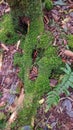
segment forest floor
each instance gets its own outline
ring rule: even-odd
[[[18,52],[22,55],[22,51],[19,47],[19,43],[18,43],[14,45],[6,45],[1,42],[0,43],[0,85],[0,119],[4,118],[6,122],[8,120],[12,122],[13,121],[9,120],[11,113],[13,113],[15,109],[16,110],[19,103],[17,105],[16,103],[19,99],[22,93],[22,90],[23,86],[22,82],[18,76],[19,71],[20,71],[18,67],[15,67],[13,63],[14,55],[14,54]],[[71,56],[69,53],[69,55],[64,53],[64,50],[69,49],[68,41],[69,42],[70,40],[72,44],[73,40],[73,39],[68,38],[69,35],[73,35],[73,2],[70,0],[66,1],[62,1],[58,0],[60,1],[54,1],[54,5],[55,5],[52,10],[48,11],[44,9],[43,11],[44,13],[44,20],[45,30],[51,31],[52,35],[54,36],[54,40],[52,44],[53,46],[57,46],[58,48],[58,56],[60,56],[63,62],[67,63],[71,65],[73,64],[73,56],[71,52]],[[70,96],[65,96],[65,94],[62,94],[60,100],[59,104],[57,106],[53,107],[48,111],[46,113],[45,109],[46,110],[47,103],[46,105],[46,96],[48,95],[43,96],[41,101],[44,101],[40,103],[40,107],[38,108],[36,117],[34,121],[34,129],[37,130],[43,130],[41,129],[48,130],[73,130],[73,90],[71,89],[69,89],[70,93]],[[9,6],[5,3],[1,3],[0,6],[0,19],[2,19],[2,17],[5,13],[9,13],[10,11],[10,10]],[[56,79],[50,79],[50,85],[51,87],[55,87],[58,82]],[[34,81],[35,77],[36,75],[37,77],[37,73],[33,74],[35,73],[32,71],[31,78],[32,76]],[[22,96],[22,101],[24,96]],[[1,127],[0,129],[2,129],[2,125]],[[4,116],[3,114],[4,112]]]
[[[71,1],[54,1],[55,6],[54,7],[51,11],[48,11],[44,10],[44,17],[45,29],[49,31],[49,29],[52,33],[55,39],[53,43],[53,46],[58,46],[59,50],[58,52],[59,56],[61,56],[63,62],[65,62],[69,64],[72,64],[73,62],[73,57],[65,55],[64,56],[63,49],[67,49],[68,45],[68,43],[67,36],[71,34],[73,35],[73,2]],[[73,130],[73,89],[70,90],[70,95],[71,96],[67,97],[63,94],[61,96],[59,103],[56,107],[52,107],[49,111],[45,112],[46,106],[47,106],[46,102],[47,98],[46,97],[42,97],[42,98],[43,103],[41,103],[40,107],[37,111],[37,113],[35,121],[35,130],[39,129],[42,130],[41,128],[43,128],[45,130]],[[50,82],[50,86],[54,88],[57,82],[55,79],[51,79]],[[72,41],[73,43],[73,40]]]

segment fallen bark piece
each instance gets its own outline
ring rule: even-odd
[[[6,46],[6,44],[5,46],[2,42],[1,45],[2,46],[4,50],[9,51],[9,50]]]
[[[69,50],[65,50],[64,53],[67,57],[68,56],[73,57],[73,52]]]

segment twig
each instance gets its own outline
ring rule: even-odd
[[[68,0],[69,3],[72,4],[73,4],[73,1],[72,0]]]
[[[16,50],[18,50],[19,46],[21,41],[19,40],[17,43]]]
[[[68,99],[73,102],[73,99],[70,97],[64,97],[59,100],[60,101],[67,99]]]
[[[6,46],[6,44],[5,46],[2,42],[1,45],[4,49],[4,50],[9,51],[9,50]]]

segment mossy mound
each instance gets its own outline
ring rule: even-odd
[[[40,25],[40,20],[34,20],[36,21],[32,21],[30,27],[30,32],[29,30],[27,37],[26,35],[26,40],[24,37],[20,37],[21,39],[21,48],[23,48],[24,52],[23,54],[15,54],[14,60],[14,64],[20,67],[20,71],[19,76],[22,80],[24,82],[26,95],[25,98],[24,106],[23,110],[19,113],[19,117],[18,119],[19,125],[27,125],[31,124],[31,118],[35,116],[37,108],[39,105],[38,101],[44,93],[47,93],[50,89],[49,83],[49,79],[53,70],[55,70],[59,71],[61,66],[62,66],[62,62],[60,58],[57,55],[57,48],[56,48],[52,46],[52,42],[53,38],[50,32],[45,32],[43,27],[43,23],[41,24]],[[15,33],[12,22],[11,17],[10,15],[5,15],[3,18],[3,22],[0,23],[1,31],[0,40],[3,42],[8,44],[15,43],[18,41],[19,37],[17,34],[18,33]],[[30,69],[35,65],[38,66],[38,76],[36,80],[35,81],[31,81],[29,78],[29,73]],[[37,58],[36,59],[34,63],[33,64],[32,54],[34,49],[36,49],[38,52]],[[6,34],[10,33],[9,34],[9,35]],[[11,37],[8,36],[11,35]],[[41,32],[43,33],[40,33]]]
[[[52,42],[53,38],[50,32],[44,32],[44,30],[41,34],[39,29],[39,32],[38,30],[40,22],[36,20],[36,21],[30,24],[34,26],[32,26],[30,27],[30,31],[26,38],[24,42],[24,48],[23,46],[24,51],[24,55],[22,57],[18,56],[18,58],[15,58],[15,64],[17,64],[19,65],[21,70],[20,72],[24,72],[22,73],[24,74],[23,79],[25,87],[25,91],[26,95],[25,98],[24,107],[22,111],[20,112],[19,116],[18,121],[20,125],[30,125],[32,117],[34,117],[36,113],[37,108],[39,105],[38,101],[44,93],[46,93],[50,90],[49,79],[51,75],[52,70],[55,70],[60,71],[60,67],[62,66],[62,62],[60,58],[57,55],[57,48],[56,48],[52,46]],[[29,72],[33,65],[39,66],[38,67],[38,76],[36,80],[35,81],[31,81],[29,78]],[[38,52],[39,52],[36,59],[34,63],[32,61],[32,53],[35,48]],[[20,74],[20,77],[22,77],[22,74]],[[37,50],[41,49],[40,50],[40,51]]]
[[[53,8],[53,4],[52,0],[45,0],[45,7],[47,10],[51,10]]]
[[[0,41],[1,41],[8,44],[12,44],[17,42],[19,38],[18,34],[15,32],[14,27],[12,21],[11,15],[9,14],[7,14],[2,17],[2,21],[0,23]]]

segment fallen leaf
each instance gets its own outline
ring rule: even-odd
[[[64,53],[67,57],[68,56],[73,57],[73,52],[69,50],[65,50]]]
[[[57,85],[58,81],[55,79],[50,79],[50,85],[51,87],[55,87]]]
[[[52,15],[55,21],[57,22],[60,18],[60,17],[53,13],[52,14]]]
[[[0,104],[0,108],[1,107],[5,106],[5,102],[3,100]]]
[[[43,97],[40,101],[39,99],[39,104],[43,104],[45,100]]]
[[[49,129],[53,129],[52,128],[48,123],[47,126]]]
[[[70,17],[67,18],[65,18],[62,22],[62,24],[66,24],[68,21],[69,23]]]

